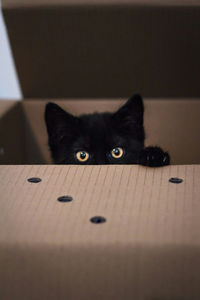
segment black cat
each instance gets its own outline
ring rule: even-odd
[[[137,164],[154,167],[164,166],[169,164],[170,160],[168,153],[163,151],[160,147],[144,147],[144,139],[145,137],[143,123],[143,114],[144,110],[141,96],[137,94],[129,99],[119,110],[113,113],[95,113],[76,117],[65,111],[57,105],[53,103],[46,104],[45,118],[49,139],[49,144],[54,162],[58,164]]]

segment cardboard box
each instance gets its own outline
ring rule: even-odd
[[[1,150],[1,163],[10,165],[0,165],[0,299],[7,300],[15,299],[82,300],[94,299],[179,300],[199,300],[200,294],[199,276],[200,272],[200,237],[199,233],[200,219],[200,206],[199,202],[200,188],[200,158],[199,119],[200,100],[145,100],[145,125],[147,133],[147,144],[158,144],[169,150],[174,165],[161,168],[150,168],[134,165],[65,166],[44,164],[50,161],[47,144],[47,138],[43,118],[45,101],[0,102],[1,117],[0,122]],[[95,101],[66,100],[56,102],[73,113],[113,110],[123,103],[123,100],[107,101],[103,100]],[[107,221],[102,223],[91,223],[91,217],[102,216]],[[72,196],[72,202],[61,202],[56,199],[62,196]],[[168,181],[174,176],[183,180],[179,185]],[[37,183],[29,183],[28,178],[36,177],[42,180]],[[15,165],[20,163],[33,165]]]
[[[200,41],[199,37],[200,27],[200,6],[198,0],[27,0],[2,0],[2,7],[23,92],[25,98],[76,98],[105,98],[128,97],[135,91],[139,92],[146,97],[189,97],[200,97],[199,73],[200,63]]]
[[[199,137],[200,87],[199,83],[200,47],[200,1],[178,0],[108,0],[83,0],[2,0],[2,7],[24,96],[32,100],[17,102],[0,101],[0,292],[1,300],[67,300],[96,300],[109,299],[122,300],[200,300],[200,237],[199,232],[200,216],[200,141]],[[123,102],[133,91],[141,92],[145,97],[145,115],[146,145],[159,145],[170,152],[173,165],[161,168],[150,168],[134,165],[116,165],[82,166],[52,165],[47,143],[47,136],[43,117],[45,102],[42,98],[69,98],[55,102],[75,114],[95,111],[111,111],[117,109]],[[183,179],[180,183],[169,182],[170,178]],[[38,183],[28,182],[29,178],[39,178]],[[95,223],[91,222],[96,215]]]

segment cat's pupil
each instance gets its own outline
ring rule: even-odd
[[[82,151],[80,154],[80,158],[83,159],[87,158],[86,157],[86,153]]]
[[[116,149],[113,149],[113,153],[117,156],[120,155],[120,150],[118,148],[114,148]]]

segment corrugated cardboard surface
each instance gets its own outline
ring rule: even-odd
[[[51,97],[79,97],[83,98],[114,97],[123,97],[131,95],[134,91],[138,91],[147,97],[200,97],[199,75],[200,61],[199,55],[200,51],[200,41],[199,37],[200,25],[200,10],[199,1],[146,0],[140,1],[111,0],[102,2],[98,1],[44,0],[30,1],[2,0],[2,6],[8,31],[23,92],[25,97]]]
[[[99,299],[174,300],[199,300],[200,294],[199,276],[200,272],[200,237],[199,233],[200,219],[200,204],[199,200],[200,190],[200,166],[173,166],[152,169],[139,166],[55,166],[0,166],[0,173],[0,267],[0,299],[6,300],[16,299],[53,300],[57,299],[82,300]],[[92,224],[89,219],[97,214],[106,218],[106,222],[102,224]],[[73,197],[73,202],[63,203],[57,201],[58,196],[69,195]],[[174,184],[169,182],[169,177],[178,177],[183,179],[182,184]],[[42,181],[36,184],[27,182],[28,177],[40,177]]]

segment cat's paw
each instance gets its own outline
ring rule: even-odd
[[[158,167],[168,165],[170,164],[170,157],[168,153],[163,151],[160,147],[146,147],[141,151],[139,159],[139,164],[146,166],[153,167]]]

